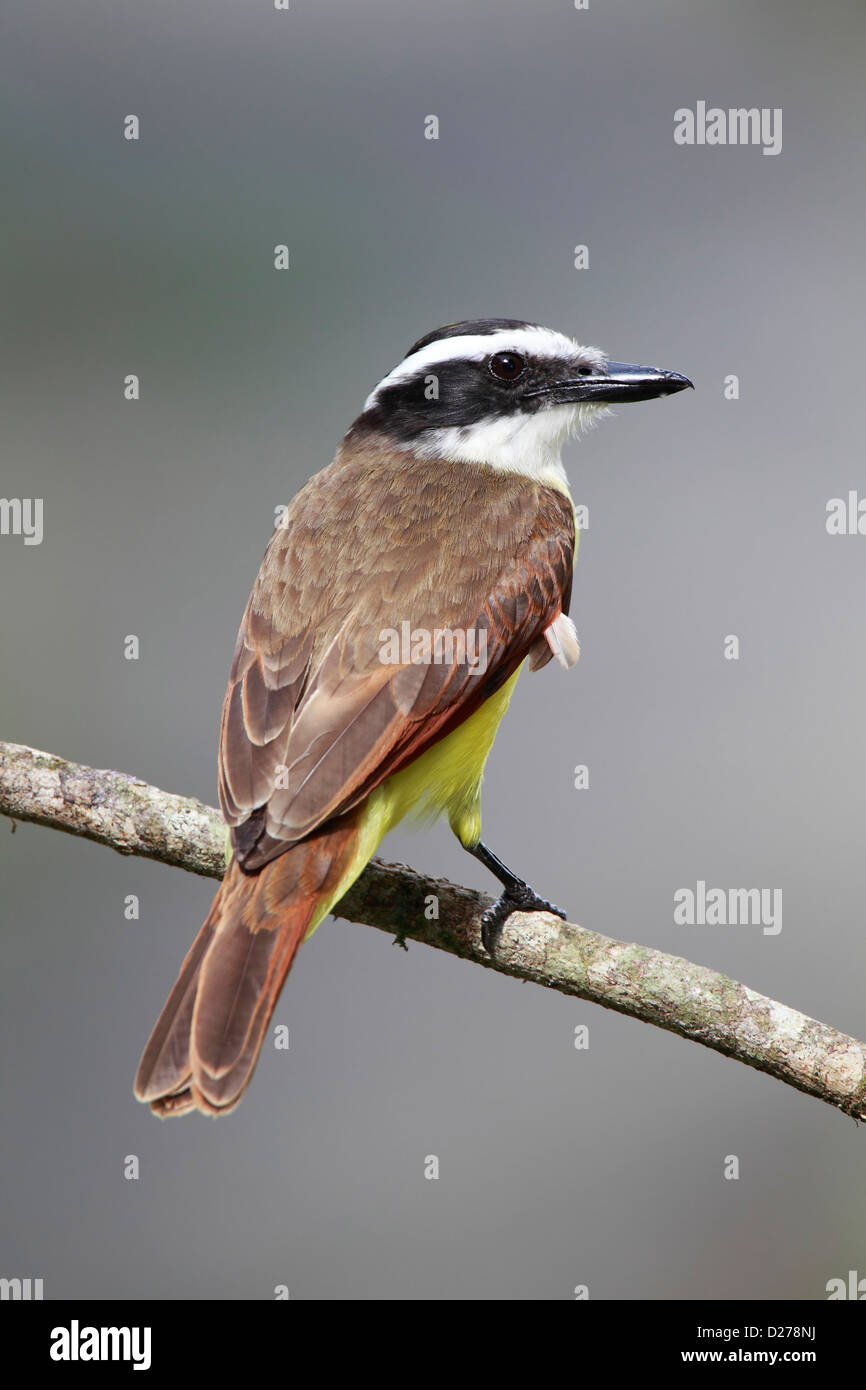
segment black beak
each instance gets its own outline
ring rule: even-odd
[[[561,380],[526,393],[531,398],[543,397],[552,404],[583,403],[608,403],[641,401],[669,395],[693,386],[692,382],[680,373],[660,370],[653,367],[615,362],[608,362],[603,370],[583,373],[571,379]]]

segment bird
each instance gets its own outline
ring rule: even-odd
[[[386,834],[407,815],[427,822],[444,813],[460,844],[498,878],[503,892],[481,920],[482,942],[491,955],[504,922],[515,909],[560,912],[503,863],[481,839],[481,785],[485,764],[522,667],[573,666],[580,649],[569,611],[578,532],[562,455],[563,444],[615,404],[671,395],[694,384],[680,373],[612,361],[600,350],[530,321],[489,317],[451,323],[421,337],[373,389],[330,463],[302,486],[274,529],[240,625],[221,715],[218,769],[219,797],[232,848],[224,878],[141,1056],[133,1093],[161,1118],[197,1111],[214,1117],[234,1110],[250,1082],[273,1011],[297,951],[359,876]]]

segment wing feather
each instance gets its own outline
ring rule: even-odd
[[[253,871],[360,802],[373,788],[459,724],[510,677],[531,650],[535,660],[544,631],[568,606],[574,548],[574,513],[568,496],[523,478],[441,460],[413,461],[368,446],[345,453],[301,490],[272,539],[241,625],[223,708],[220,749],[220,797],[240,864]],[[485,668],[464,660],[389,664],[382,661],[383,632],[401,632],[407,622],[411,631],[473,630],[487,639]]]

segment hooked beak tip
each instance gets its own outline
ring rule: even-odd
[[[659,394],[671,394],[686,389],[694,389],[694,383],[688,378],[682,374],[675,372],[664,373],[669,388]]]

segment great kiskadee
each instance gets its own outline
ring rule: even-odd
[[[490,950],[503,920],[516,908],[555,910],[481,843],[480,790],[485,763],[524,660],[534,669],[555,658],[567,668],[578,658],[577,637],[568,612],[577,539],[574,509],[561,459],[562,443],[609,404],[669,395],[693,384],[681,374],[612,362],[600,351],[537,325],[503,318],[451,323],[422,338],[372,392],[329,465],[306,483],[273,533],[241,624],[222,710],[218,792],[234,850],[225,877],[145,1048],[134,1093],[162,1117],[194,1109],[217,1116],[236,1106],[250,1080],[271,1015],[297,950],[358,877],[386,833],[409,813],[429,818],[445,812],[458,841],[498,877],[504,890],[483,921],[483,940]]]

